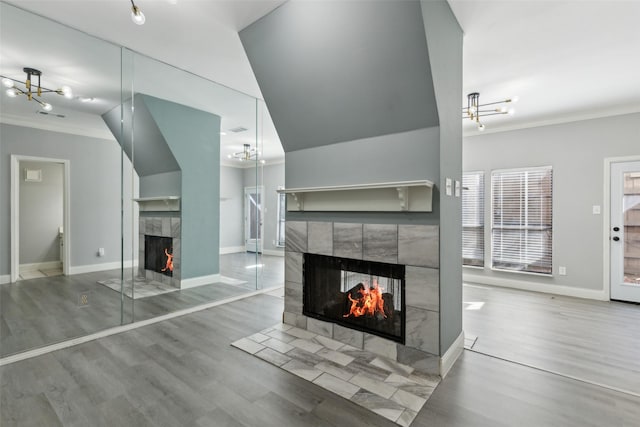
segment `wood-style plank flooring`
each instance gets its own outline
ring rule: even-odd
[[[479,285],[468,284],[463,287],[464,310],[463,321],[464,335],[478,337],[472,349],[478,352],[509,360],[640,395],[640,305],[611,301],[597,301]]]
[[[283,308],[283,298],[271,295],[260,295],[1,367],[0,426],[34,426],[231,426],[235,427],[274,426],[394,426],[391,422],[317,386],[231,346],[232,342],[280,321]],[[637,426],[640,419],[640,398],[466,350],[448,375],[439,385],[412,425],[416,427],[495,426]],[[503,324],[515,319],[502,319]],[[529,316],[540,317],[532,311]]]
[[[256,264],[255,254],[223,254],[220,260],[222,276],[245,280],[244,284],[236,285],[217,283],[134,300],[125,296],[122,301],[123,315],[121,320],[121,294],[96,282],[100,280],[120,277],[120,270],[116,270],[68,276],[45,277],[20,281],[16,283],[0,285],[0,357],[5,356],[104,330],[133,320],[138,321],[242,294],[256,289],[256,282],[259,288],[267,288],[284,284],[284,262],[282,257],[264,255],[259,258],[263,267],[244,268]],[[88,305],[79,304],[80,295],[88,295]],[[131,269],[125,270],[125,277],[131,277]]]

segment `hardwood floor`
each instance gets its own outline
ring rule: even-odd
[[[283,308],[283,298],[271,295],[260,295],[4,366],[0,370],[0,426],[195,426],[266,426],[394,426],[391,422],[315,385],[233,347],[230,343],[280,321]],[[465,350],[461,358],[437,388],[412,425],[416,427],[451,426],[636,426],[640,415],[640,398]]]
[[[617,302],[597,301],[509,289],[468,284],[464,286],[463,293],[464,306],[463,325],[465,335],[478,337],[472,349],[475,351],[613,388],[640,395],[640,331],[640,305]]]
[[[100,280],[120,277],[120,270],[109,271],[69,276],[46,277],[20,281],[16,283],[0,285],[0,358],[34,348],[93,333],[121,324],[121,294],[96,282]],[[123,323],[142,320],[238,295],[256,289],[256,279],[262,289],[284,284],[284,257],[264,256],[259,257],[262,267],[244,268],[256,265],[256,257],[241,253],[221,256],[221,275],[245,281],[237,286],[219,283],[133,300],[127,297],[122,300]],[[82,294],[88,297],[86,306],[80,303]],[[124,277],[131,277],[131,270],[127,270]]]

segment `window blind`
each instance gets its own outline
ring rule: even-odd
[[[546,274],[552,274],[552,167],[547,167],[516,170],[493,171],[491,176],[492,192],[492,268]]]
[[[463,189],[462,194],[462,253],[463,265],[484,267],[484,172],[469,172],[463,174],[462,185]]]

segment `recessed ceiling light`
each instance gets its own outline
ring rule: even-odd
[[[225,136],[223,135],[227,135],[227,133],[223,131],[222,132],[221,130],[220,135]]]
[[[91,102],[92,102],[96,99],[93,97],[78,97],[79,100],[84,103]]]

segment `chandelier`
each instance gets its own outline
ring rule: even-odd
[[[22,69],[27,75],[25,82],[1,75],[3,86],[7,88],[6,92],[7,96],[14,98],[20,95],[25,95],[29,101],[35,101],[40,105],[43,110],[48,112],[53,109],[51,104],[40,99],[44,93],[55,93],[70,99],[74,96],[69,86],[63,86],[57,89],[51,89],[41,86],[41,71],[33,68],[26,67]],[[37,84],[32,80],[37,76]],[[19,87],[15,84],[23,85],[24,88]]]
[[[260,154],[255,148],[251,148],[249,144],[243,144],[243,151],[227,155],[229,159],[235,159],[241,161],[246,161],[254,159]]]
[[[518,102],[518,97],[514,97],[499,101],[482,104],[480,103],[479,98],[480,94],[478,92],[468,93],[467,97],[468,105],[462,109],[463,114],[462,118],[464,119],[469,118],[470,120],[475,122],[479,131],[483,131],[486,127],[481,122],[479,118],[494,115],[502,115],[506,114],[510,115],[514,114],[514,108],[508,108],[507,104]]]

